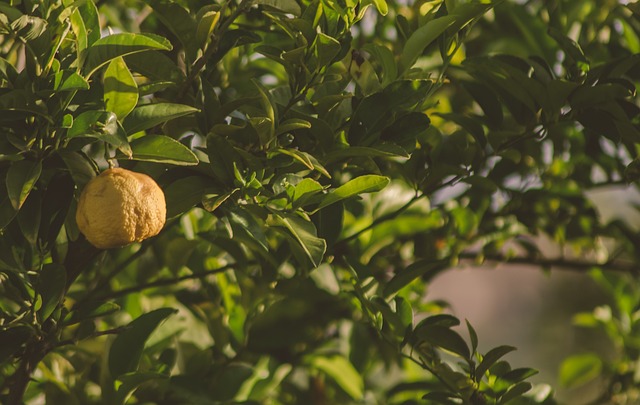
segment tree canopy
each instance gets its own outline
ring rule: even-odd
[[[474,327],[449,311],[446,302],[430,299],[428,287],[434,276],[464,264],[529,263],[549,272],[561,267],[589,273],[610,296],[610,304],[575,316],[577,326],[604,330],[616,353],[609,358],[590,352],[567,357],[560,370],[561,384],[574,387],[598,379],[602,386],[594,403],[632,403],[639,398],[640,242],[635,225],[619,217],[605,221],[588,193],[608,187],[634,187],[640,176],[640,118],[636,88],[640,80],[640,3],[620,4],[616,1],[354,0],[11,0],[0,3],[0,352],[0,402],[63,404],[555,404],[552,387],[527,381],[537,371],[505,360],[514,347],[505,345],[482,351]],[[159,236],[118,249],[100,250],[90,245],[78,230],[75,215],[78,198],[87,182],[113,165],[152,176],[165,191],[168,221]],[[552,241],[564,253],[550,256],[541,241]]]

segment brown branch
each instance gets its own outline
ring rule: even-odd
[[[458,256],[462,259],[472,260],[482,255],[486,261],[494,262],[504,264],[515,264],[528,266],[545,267],[581,271],[586,271],[595,268],[632,274],[640,274],[640,264],[631,262],[612,261],[601,263],[579,259],[532,257],[511,257],[501,254],[484,254],[480,252],[463,252]]]
[[[25,392],[31,379],[31,375],[41,361],[51,349],[45,340],[36,340],[29,343],[15,373],[9,379],[6,383],[9,388],[7,399],[6,405],[22,405]]]

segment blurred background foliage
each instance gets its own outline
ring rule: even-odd
[[[638,232],[635,202],[624,205],[640,176],[637,87],[640,73],[640,3],[568,0],[540,1],[231,0],[227,1],[11,0],[0,3],[0,330],[0,395],[6,404],[429,404],[635,403],[640,402]],[[531,266],[552,277],[563,270],[576,275],[536,296],[538,319],[531,319],[531,338],[542,349],[557,346],[558,371],[535,376],[539,364],[514,362],[512,335],[482,339],[509,317],[476,328],[437,291],[438,282],[459,268],[499,265],[521,273]],[[98,252],[79,234],[75,221],[76,198],[86,183],[111,163],[152,175],[167,196],[168,222],[159,237],[119,249]],[[515,297],[543,281],[498,273],[488,287],[494,294]],[[569,317],[581,332],[570,344],[557,342]],[[484,284],[449,283],[461,296],[473,296]]]

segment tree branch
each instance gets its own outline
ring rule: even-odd
[[[640,274],[640,264],[631,262],[613,261],[602,263],[578,259],[553,258],[535,257],[511,257],[501,254],[484,254],[480,252],[463,252],[458,256],[462,259],[471,260],[480,256],[484,256],[485,261],[507,264],[514,264],[541,267],[552,267],[562,269],[582,271],[587,271],[593,268],[600,268],[607,270],[633,274]]]
[[[423,194],[413,196],[407,203],[402,206],[396,210],[388,213],[377,218],[369,225],[362,229],[336,242],[336,245],[346,243],[358,237],[362,234],[387,221],[392,220],[396,218],[401,214],[408,209],[417,201],[426,196]]]

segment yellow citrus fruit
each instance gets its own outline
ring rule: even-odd
[[[78,204],[76,215],[76,219],[79,229],[91,244],[102,249],[124,246],[133,242],[139,242],[158,234],[164,225],[166,218],[166,207],[165,198],[162,190],[152,178],[144,174],[134,172],[120,168],[111,168],[103,172],[88,183],[82,192]]]

